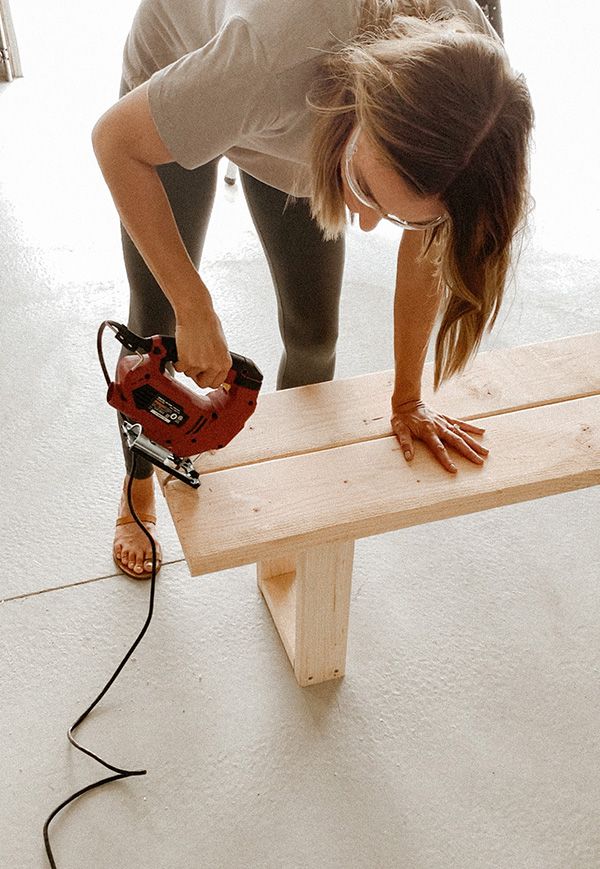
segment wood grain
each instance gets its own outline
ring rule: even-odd
[[[450,476],[419,443],[414,460],[407,464],[393,435],[302,455],[205,474],[199,491],[174,480],[165,487],[167,499],[191,573],[196,575],[300,552],[317,545],[379,534],[396,529],[555,494],[600,483],[600,397],[595,396],[495,415],[486,419],[486,443],[492,451],[482,468],[458,457],[459,473]]]
[[[196,468],[202,473],[306,453],[389,436],[394,372],[388,371],[261,395],[255,412],[242,432],[222,450],[203,454],[195,461]],[[423,398],[440,412],[459,418],[473,419],[600,393],[600,332],[544,343],[480,353],[466,372],[454,378],[434,393],[432,388],[433,370],[431,365],[426,366],[423,379]],[[160,471],[158,477],[163,483],[171,479]]]

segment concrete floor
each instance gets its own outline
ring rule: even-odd
[[[148,768],[148,776],[104,788],[72,805],[50,828],[58,866],[82,869],[260,869],[597,869],[600,865],[600,740],[598,726],[600,579],[599,490],[593,489],[411,529],[357,543],[347,675],[340,683],[298,689],[249,567],[191,580],[163,502],[158,507],[165,558],[150,632],[103,702],[78,733],[83,743],[118,765]],[[0,730],[1,734],[0,865],[16,869],[46,866],[40,830],[49,811],[71,792],[104,775],[104,770],[68,745],[65,731],[103,686],[144,622],[149,588],[116,575],[110,552],[121,470],[113,420],[95,353],[95,332],[102,319],[126,317],[127,291],[113,206],[92,156],[89,130],[117,91],[121,45],[136,2],[44,4],[25,0],[12,4],[26,78],[0,88],[0,279],[4,308],[0,329],[3,451],[0,520],[2,535]],[[513,346],[600,328],[599,175],[597,155],[597,12],[591,0],[559,4],[503,0],[506,39],[514,64],[526,74],[538,112],[532,183],[537,207],[502,321],[485,347]],[[232,350],[253,357],[265,373],[265,391],[273,390],[280,349],[274,297],[266,267],[239,191],[221,188],[207,244],[204,272]],[[393,366],[391,314],[396,231],[387,228],[368,236],[351,229],[337,374],[338,378]]]

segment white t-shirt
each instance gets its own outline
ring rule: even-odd
[[[125,45],[123,60],[123,78],[131,89],[148,80],[150,110],[160,136],[176,162],[190,170],[224,154],[247,173],[282,191],[300,196],[309,195],[309,144],[313,116],[306,104],[306,94],[318,70],[319,57],[352,36],[356,29],[361,0],[142,0]],[[486,33],[495,34],[475,0],[445,0],[444,5],[464,10]]]

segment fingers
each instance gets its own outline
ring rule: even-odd
[[[478,434],[483,434],[486,430],[470,423],[459,419],[455,419],[447,416],[442,417],[453,425],[458,425],[462,430]]]
[[[462,435],[454,431],[446,431],[443,435],[446,441],[458,452],[466,458],[476,464],[483,464],[484,459],[481,457],[487,455],[489,451],[483,447],[467,435]],[[469,441],[475,445],[476,449],[470,445]]]
[[[412,437],[408,429],[403,425],[392,422],[393,428],[405,458],[407,461],[411,461],[414,456],[414,449]]]
[[[447,470],[452,473],[456,472],[457,468],[451,459],[444,444],[443,440],[460,454],[475,464],[482,465],[484,461],[482,455],[487,455],[489,451],[485,448],[481,447],[476,441],[474,442],[479,450],[484,451],[481,455],[465,441],[470,436],[462,436],[454,431],[447,430],[438,435],[432,433],[424,436],[423,440],[439,463]]]
[[[201,371],[193,373],[194,372],[185,372],[189,376],[202,388],[211,388],[215,389],[221,386],[225,381],[227,377],[229,369],[220,372],[216,375],[214,375],[210,372],[205,372]]]
[[[435,434],[429,434],[424,440],[427,445],[430,449],[434,456],[445,469],[451,473],[457,473],[457,467],[452,461],[441,439]]]
[[[457,468],[449,454],[445,444],[452,448],[461,455],[475,464],[482,465],[490,451],[462,429],[464,424],[460,422],[437,426],[430,422],[423,426],[419,434],[419,439],[423,441],[438,462],[450,473],[457,473]],[[413,441],[409,430],[401,424],[396,423],[393,428],[406,459],[410,461],[414,455]]]
[[[402,451],[406,460],[411,461],[414,456],[414,449],[413,445],[412,440],[409,435],[402,437],[398,437]]]
[[[441,439],[437,435],[435,427],[430,421],[423,427],[418,436],[427,446],[443,467],[451,473],[455,473],[457,469],[453,463]],[[414,448],[412,435],[407,426],[393,418],[392,421],[392,426],[406,460],[411,461],[414,456]]]
[[[480,456],[486,456],[489,454],[489,450],[482,444],[474,438],[464,432],[459,430],[455,430],[454,433],[458,435],[466,445],[467,445]]]
[[[182,364],[175,364],[175,370],[188,376],[201,388],[217,388],[225,382],[231,368],[231,364],[228,368],[215,369],[217,368],[202,369],[186,367]]]
[[[455,420],[452,418],[444,416],[443,418],[447,425],[447,430],[441,434],[446,436],[450,443],[460,452],[472,461],[479,463],[473,455],[474,452],[479,456],[488,456],[489,450],[469,434],[465,431],[472,431],[476,433],[483,434],[485,430],[460,420]]]

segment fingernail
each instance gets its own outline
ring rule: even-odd
[[[450,467],[451,472],[456,472],[458,467],[453,464],[451,464]]]
[[[411,456],[411,454],[409,451],[405,451],[404,454],[404,456],[406,460],[410,460]]]

